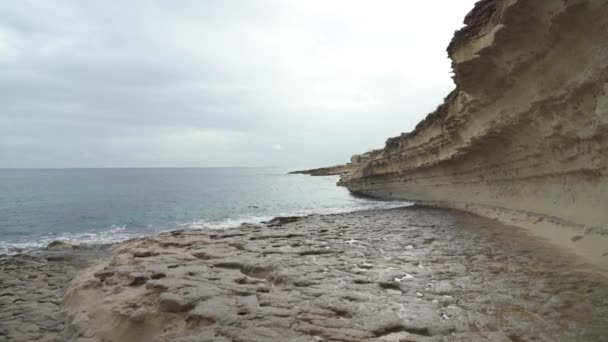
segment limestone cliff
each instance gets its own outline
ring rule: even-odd
[[[387,140],[385,147],[377,156],[342,178],[339,184],[354,192],[380,197],[404,199],[467,210],[494,217],[534,217],[535,222],[551,221],[584,228],[586,232],[608,234],[608,0],[483,0],[466,16],[464,28],[456,32],[447,50],[453,66],[456,89],[448,95],[443,103],[411,132]]]

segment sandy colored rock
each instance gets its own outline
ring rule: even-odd
[[[172,312],[176,313],[189,311],[193,306],[190,301],[185,298],[172,293],[164,293],[160,295],[158,302],[159,302],[160,310],[166,312]]]

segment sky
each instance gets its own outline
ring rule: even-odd
[[[351,155],[382,147],[387,138],[413,129],[453,88],[450,63],[445,50],[455,30],[463,26],[463,19],[476,0],[364,0],[183,0],[179,1],[157,0],[103,1],[93,0],[19,0],[0,3],[0,167],[191,167],[270,166],[294,168],[325,166],[347,162]]]

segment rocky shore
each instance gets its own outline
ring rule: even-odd
[[[77,247],[62,243],[51,243],[47,249],[10,256],[0,256],[0,342],[17,341],[70,341],[64,337],[69,335],[69,329],[66,325],[62,307],[64,291],[69,282],[82,270],[110,256],[109,246],[86,246]]]
[[[114,246],[111,254],[104,248],[69,248],[0,259],[0,341],[445,341],[601,341],[608,333],[608,281],[596,269],[515,227],[505,228],[498,222],[462,212],[414,206],[404,208],[309,217],[276,219],[268,223],[224,230],[182,230],[130,241]],[[89,265],[68,284],[74,273]]]

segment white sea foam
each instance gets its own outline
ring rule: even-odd
[[[316,214],[318,215],[339,214],[364,210],[371,210],[390,209],[409,206],[414,203],[402,201],[366,201],[357,205],[345,207],[333,207],[325,208],[305,209],[289,212],[279,212],[273,215],[265,216],[249,216],[237,218],[230,218],[222,220],[199,220],[187,223],[177,225],[177,229],[222,229],[235,228],[247,223],[251,223],[255,224],[270,220],[276,217],[297,216],[304,216]]]
[[[176,229],[220,229],[235,228],[240,226],[246,223],[259,223],[270,220],[275,216],[252,216],[239,218],[234,219],[230,218],[222,220],[199,220],[187,223],[177,225]]]
[[[69,233],[63,233],[60,235],[49,235],[38,237],[33,241],[0,241],[0,254],[6,254],[10,255],[18,253],[25,252],[45,247],[52,241],[61,241],[75,245],[88,244],[109,244],[121,242],[133,238],[145,235],[144,233],[128,232],[126,226],[119,226],[113,225],[108,229],[95,232]]]

